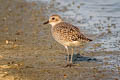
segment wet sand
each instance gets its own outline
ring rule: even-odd
[[[45,6],[47,5],[41,2],[40,5],[39,5],[34,2],[26,2],[22,0],[0,0],[0,80],[119,80],[120,78],[120,66],[116,65],[120,63],[118,59],[118,63],[109,63],[110,59],[117,60],[117,58],[119,58],[119,51],[107,52],[103,51],[93,52],[85,52],[81,51],[82,53],[81,52],[82,57],[79,55],[75,54],[74,57],[75,66],[66,68],[64,67],[66,63],[66,54],[63,46],[62,46],[55,41],[52,37],[50,31],[50,26],[48,25],[42,25],[42,24],[46,19],[45,20],[46,16],[45,13],[48,13]],[[99,57],[104,56],[106,57],[101,58]],[[111,56],[117,56],[117,57],[113,57]],[[111,68],[111,64],[112,66],[114,68]]]

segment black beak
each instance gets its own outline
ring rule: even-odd
[[[49,23],[49,21],[47,21],[43,23],[44,25]]]

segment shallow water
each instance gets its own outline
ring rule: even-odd
[[[99,0],[101,1],[93,0],[81,0],[77,1],[71,0],[64,0],[60,1],[54,0],[26,0],[29,1],[42,1],[47,3],[48,5],[48,9],[49,13],[45,13],[49,16],[55,13],[61,15],[65,20],[66,21],[76,25],[80,27],[80,29],[84,30],[84,33],[87,34],[92,35],[96,35],[94,39],[93,38],[94,42],[92,43],[97,44],[101,44],[98,48],[94,49],[96,48],[90,47],[85,50],[96,51],[120,51],[120,39],[119,41],[120,35],[120,14],[120,1],[118,0]]]

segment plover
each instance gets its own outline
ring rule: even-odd
[[[64,46],[66,50],[68,55],[67,58],[67,65],[65,66],[71,66],[72,64],[72,59],[74,51],[73,53],[73,47],[84,45],[86,43],[92,41],[92,40],[86,37],[80,32],[79,28],[73,25],[63,21],[63,20],[60,16],[55,14],[55,15],[50,16],[49,20],[45,22],[44,23],[44,24],[48,24],[49,23],[52,27],[51,28],[51,32],[53,37],[56,41]],[[68,47],[72,47],[72,50],[71,57],[69,60],[69,52]]]

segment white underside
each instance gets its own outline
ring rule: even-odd
[[[65,46],[78,46],[82,45],[82,43],[78,41],[75,41],[71,42],[62,42],[64,43],[60,42],[60,43]]]

